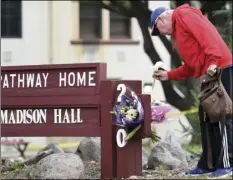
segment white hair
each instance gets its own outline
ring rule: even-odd
[[[159,15],[155,22],[156,24],[159,18],[164,18],[165,16],[165,19],[168,15],[172,14],[170,13],[174,11],[173,10],[168,8],[164,11],[164,12]]]
[[[159,17],[166,17],[174,10],[168,9],[164,11]]]

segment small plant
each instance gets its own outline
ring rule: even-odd
[[[5,167],[3,166],[1,170],[1,172],[12,171],[19,169],[22,169],[24,166],[25,165],[17,161],[14,161],[9,167]]]
[[[10,166],[11,170],[14,170],[23,168],[25,166],[23,164],[17,161],[13,161],[15,162],[11,165],[11,168]]]
[[[201,145],[192,145],[182,144],[182,148],[188,151],[189,152],[194,153],[192,154],[200,155],[202,151],[202,149]]]
[[[168,176],[168,167],[165,165],[160,165],[159,167],[158,165],[158,170],[162,177],[163,176]]]

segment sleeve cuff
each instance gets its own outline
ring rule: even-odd
[[[174,75],[173,71],[168,71],[168,80],[174,80]]]

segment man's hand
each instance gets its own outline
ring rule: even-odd
[[[161,70],[157,71],[159,72],[154,73],[152,77],[156,79],[161,81],[165,81],[168,80],[168,75],[167,71]]]
[[[216,73],[217,67],[217,65],[213,64],[209,66],[207,70],[207,74],[208,74],[212,76]]]

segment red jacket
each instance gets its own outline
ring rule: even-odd
[[[187,3],[177,8],[173,11],[172,20],[173,30],[172,37],[175,41],[180,56],[184,63],[183,65],[174,70],[168,71],[168,80],[183,80],[187,79],[191,77],[197,78],[206,73],[207,69],[210,64],[215,64],[222,68],[232,64],[232,55],[228,47],[223,40],[217,30],[207,18],[203,16],[200,10],[190,7]]]

